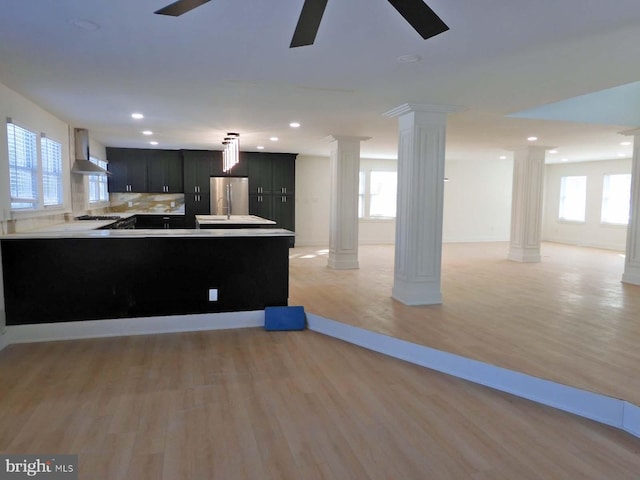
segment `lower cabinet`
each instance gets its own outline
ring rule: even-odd
[[[185,228],[185,215],[136,215],[136,229],[178,229]]]
[[[270,194],[258,195],[252,194],[249,198],[249,214],[275,221],[277,228],[283,228],[291,231],[295,231],[295,195]],[[294,246],[295,237],[290,237],[290,247]]]
[[[210,212],[210,201],[209,203],[210,195],[208,194],[195,194],[191,193],[189,194],[185,194],[185,228],[196,228],[195,215],[208,215]]]

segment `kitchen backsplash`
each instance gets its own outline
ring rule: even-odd
[[[110,193],[110,212],[117,213],[125,213],[129,211],[139,212],[184,214],[185,210],[185,203],[184,194],[161,194],[139,193]]]

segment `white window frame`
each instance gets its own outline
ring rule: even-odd
[[[630,207],[631,185],[632,178],[630,173],[623,173],[619,174],[605,174],[603,180],[603,190],[601,214],[601,224],[606,225],[610,225],[627,226],[629,221]],[[615,182],[619,185],[612,185],[613,177],[617,177],[622,182]],[[613,211],[625,211],[622,215],[616,216]],[[628,182],[628,188],[623,188],[627,185],[620,185]],[[623,216],[626,219],[622,220]]]
[[[109,196],[107,175],[96,174],[94,175],[87,175],[87,181],[88,203],[91,208],[97,208],[109,206]],[[95,164],[106,170],[108,163],[107,161],[91,156],[90,161]],[[96,189],[98,193],[98,199],[94,200],[91,199],[92,189]]]
[[[560,195],[559,202],[559,210],[558,217],[561,222],[580,223],[585,223],[586,219],[586,205],[587,177],[583,175],[572,175],[561,177]],[[573,214],[579,210],[583,213],[580,216]],[[573,198],[576,194],[580,194],[582,198]],[[582,193],[577,191],[578,187],[582,189]]]
[[[372,215],[371,212],[372,198],[376,194],[372,192],[372,175],[379,173],[391,173],[396,175],[396,189],[397,187],[397,170],[393,170],[386,168],[372,168],[360,171],[359,184],[359,219],[367,221],[395,221],[396,215]],[[395,193],[394,195],[394,201],[397,201]]]
[[[10,203],[12,211],[32,211],[40,208],[41,194],[40,190],[39,173],[40,164],[39,157],[39,148],[38,135],[33,131],[18,124],[11,119],[7,119],[7,126],[6,130],[7,140],[7,148],[10,177]],[[30,167],[20,165],[19,157],[23,157],[18,153],[24,153],[18,151],[15,144],[16,128],[26,132],[31,139],[31,155],[35,160],[35,164]],[[17,191],[11,178],[15,176],[20,176],[21,173],[31,176],[32,189],[30,196],[19,196]]]
[[[44,134],[41,134],[40,145],[40,154],[41,176],[40,180],[42,185],[42,204],[45,209],[50,208],[60,208],[64,206],[63,166],[62,155],[62,144],[48,137]],[[53,179],[54,183],[51,186],[55,192],[48,192],[46,178]],[[53,202],[49,199],[56,197]]]
[[[9,190],[10,210],[12,214],[22,218],[26,218],[41,215],[45,212],[58,211],[65,211],[65,189],[69,187],[64,178],[64,151],[63,144],[43,133],[38,134],[35,130],[15,121],[11,118],[7,118],[7,126],[6,130],[7,140],[7,149],[10,178],[17,170],[24,169],[13,164],[13,160],[17,152],[12,152],[10,136],[15,134],[15,127],[26,131],[34,141],[31,152],[35,161],[35,166],[28,169],[31,173],[34,184],[32,190],[32,196],[28,198],[21,198],[16,195],[9,179]],[[56,202],[45,202],[44,187],[44,181],[45,175],[52,176],[57,180],[55,184],[58,191]],[[53,147],[53,154],[57,157],[54,162],[58,165],[45,174],[43,157],[51,152],[43,153],[43,147]]]

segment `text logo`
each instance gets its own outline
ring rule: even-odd
[[[50,480],[78,480],[78,455],[0,455],[0,480],[14,480],[27,479]]]

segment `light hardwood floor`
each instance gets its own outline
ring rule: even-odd
[[[487,480],[492,479],[637,479],[640,471],[640,440],[617,430],[584,419],[388,357],[312,332],[266,332],[258,328],[248,329],[12,345],[0,353],[0,453],[79,453],[81,479],[196,480],[413,479]]]
[[[326,268],[327,250],[307,247],[291,249],[290,304],[304,305],[307,311],[349,324],[510,369],[640,404],[640,287],[620,283],[625,258],[619,252],[546,243],[542,247],[542,263],[522,264],[506,260],[508,245],[504,243],[444,244],[443,253],[442,286],[444,300],[442,305],[409,307],[391,299],[393,280],[393,246],[361,246],[359,250],[360,270],[337,271]]]

